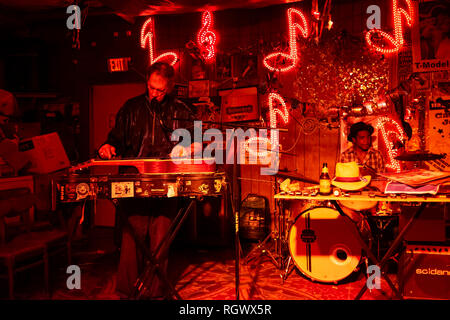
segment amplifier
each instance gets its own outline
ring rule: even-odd
[[[445,203],[429,203],[417,220],[415,220],[413,224],[404,237],[404,240],[411,242],[446,242],[446,221],[449,217],[448,210],[448,205]],[[401,213],[399,217],[399,225],[400,231],[418,209],[419,203],[406,203],[402,205]]]
[[[266,237],[270,230],[270,208],[268,199],[263,196],[253,194],[249,194],[241,203],[240,218],[240,234],[241,238],[251,240],[262,240]]]
[[[400,288],[404,298],[417,299],[423,299],[446,300],[450,299],[450,246],[407,245],[406,250],[403,252],[399,262],[399,278]]]
[[[238,88],[222,90],[219,91],[219,96],[221,96],[221,118],[222,122],[230,122],[253,121],[259,120],[260,113],[259,108],[257,87],[249,87],[245,88]]]

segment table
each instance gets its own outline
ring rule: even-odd
[[[328,195],[316,195],[316,196],[282,192],[275,195],[274,198],[282,201],[303,200],[330,201],[334,206],[340,215],[352,222],[356,229],[360,244],[367,254],[369,259],[373,261],[379,268],[383,277],[396,295],[401,298],[401,294],[384,272],[383,269],[389,258],[391,258],[393,253],[403,240],[405,234],[429,203],[437,202],[444,203],[450,202],[450,195],[438,195],[434,196],[428,195],[421,196],[415,195],[398,195],[394,196],[371,192],[362,192],[358,194],[348,194],[348,196],[335,196],[334,194]],[[381,260],[378,260],[363,239],[360,232],[356,226],[354,221],[343,211],[338,202],[339,201],[367,201],[371,202],[375,201],[390,202],[414,202],[421,203],[416,212],[411,217],[401,230]],[[355,300],[360,299],[367,289],[366,283],[355,298]]]

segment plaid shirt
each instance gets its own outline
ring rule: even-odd
[[[374,169],[378,172],[385,172],[385,164],[381,154],[379,151],[372,148],[369,149],[362,163],[359,161],[355,151],[354,151],[353,147],[350,147],[341,154],[340,158],[340,162],[356,162],[360,165],[365,165],[369,166]]]

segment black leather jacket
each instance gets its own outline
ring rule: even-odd
[[[194,116],[190,108],[181,101],[170,95],[166,95],[163,101],[159,102],[155,99],[150,102],[147,91],[146,93],[130,99],[121,107],[116,116],[115,126],[109,133],[105,144],[109,144],[115,147],[117,155],[123,158],[129,158],[168,157],[172,149],[178,142],[174,142],[170,141],[172,131],[178,128],[184,128],[188,130],[192,133]],[[188,121],[172,120],[174,119],[191,119]]]

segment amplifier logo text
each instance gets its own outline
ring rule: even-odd
[[[443,270],[435,268],[434,269],[430,268],[417,268],[416,270],[416,274],[431,275],[437,275],[448,276],[450,275],[450,271],[448,270]]]

